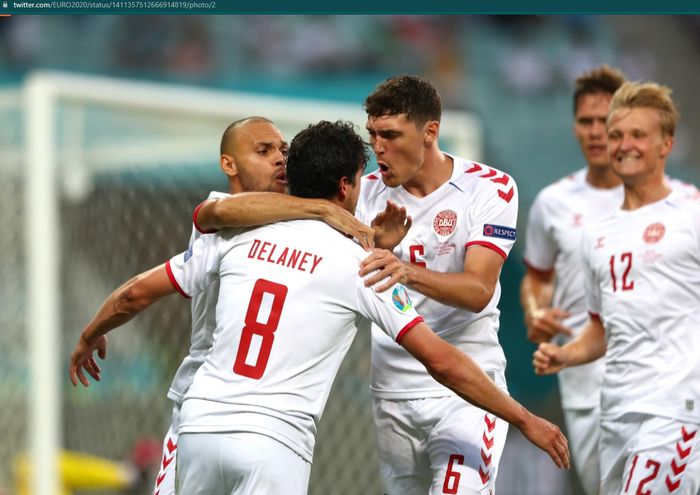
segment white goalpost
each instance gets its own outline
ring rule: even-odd
[[[141,317],[110,338],[110,354],[104,382],[85,390],[69,390],[65,365],[73,343],[104,297],[124,280],[179,251],[188,240],[191,208],[211,189],[227,185],[217,168],[220,135],[230,122],[254,114],[272,119],[288,139],[307,125],[322,120],[349,120],[364,132],[365,113],[360,102],[346,103],[252,94],[159,83],[40,71],[29,76],[23,86],[21,100],[0,93],[0,113],[17,104],[23,121],[20,166],[0,165],[0,172],[24,185],[24,199],[17,220],[25,219],[23,269],[14,267],[26,275],[25,304],[29,381],[29,409],[24,427],[29,439],[25,445],[9,445],[8,450],[30,450],[34,474],[32,494],[55,495],[60,482],[57,467],[57,454],[61,448],[84,449],[105,456],[120,456],[138,435],[164,435],[169,406],[165,395],[173,371],[189,346],[188,307],[180,301],[169,302],[152,316]],[[376,468],[361,469],[375,448],[366,428],[371,428],[370,411],[366,402],[368,343],[359,338],[358,348],[341,370],[320,431],[315,468],[324,462],[323,440],[348,442],[348,459],[329,459],[328,464],[349,471],[343,476],[320,467],[312,477],[312,493],[322,493],[341,482],[356,483],[361,472],[370,471],[367,487],[376,487]],[[473,115],[463,112],[444,111],[441,128],[442,148],[477,161],[482,158],[481,125]],[[329,424],[328,415],[343,421],[344,415],[351,415],[345,425]],[[11,475],[0,468],[0,484]]]

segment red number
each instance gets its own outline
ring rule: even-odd
[[[624,492],[627,493],[629,488],[630,483],[638,460],[638,455],[635,455],[632,465],[625,488]]]
[[[288,290],[286,286],[259,278],[255,284],[245,318],[245,325],[242,330],[241,338],[233,369],[234,373],[254,379],[260,379],[266,368],[274,340],[274,333],[277,329]],[[268,293],[273,296],[270,313],[266,323],[257,321],[264,294]],[[251,366],[245,362],[250,350],[253,335],[261,336],[260,349],[255,364]]]
[[[459,483],[461,475],[458,471],[453,471],[453,467],[455,462],[460,465],[464,465],[464,456],[455,454],[452,454],[449,459],[445,479],[443,486],[443,494],[458,494]],[[451,484],[451,480],[453,480]]]
[[[656,461],[649,459],[646,464],[646,469],[653,466],[653,470],[651,474],[642,480],[641,480],[639,484],[635,495],[652,495],[651,490],[643,491],[645,485],[650,481],[656,478],[658,474],[660,467],[660,463]]]
[[[621,255],[620,258],[621,263],[628,263],[622,275],[622,284],[621,291],[634,290],[634,281],[628,280],[628,277],[632,267],[632,252],[626,252]],[[617,278],[615,272],[615,255],[611,255],[609,262],[611,278],[612,282],[613,292],[617,292]]]
[[[410,263],[420,266],[426,267],[426,262],[418,260],[418,255],[424,256],[424,245],[412,245],[409,247]]]

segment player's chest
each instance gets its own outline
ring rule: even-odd
[[[697,241],[691,228],[678,219],[662,215],[652,215],[639,219],[621,218],[602,229],[596,229],[590,241],[592,266],[603,290],[612,294],[643,290],[650,292],[661,290],[664,284],[696,277],[699,262]]]

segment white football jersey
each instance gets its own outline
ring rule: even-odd
[[[215,309],[218,296],[218,281],[214,281],[202,292],[191,298],[191,337],[189,353],[184,359],[176,372],[168,392],[167,397],[176,403],[181,404],[198,368],[203,362],[206,354],[211,346],[213,339],[213,333],[216,325],[215,314]],[[191,247],[194,243],[204,232],[194,223],[188,247]],[[212,191],[207,198],[212,199],[228,197],[227,193]],[[193,220],[196,216],[199,206],[194,213]]]
[[[587,169],[583,169],[558,181],[542,190],[535,199],[530,210],[525,238],[524,258],[527,265],[535,270],[555,272],[554,291],[551,305],[571,313],[569,317],[563,320],[563,324],[572,329],[574,337],[580,333],[588,320],[588,309],[584,289],[584,283],[580,256],[581,238],[585,226],[607,216],[620,207],[624,194],[622,184],[608,190],[592,187],[586,180]],[[557,375],[563,408],[592,408],[598,406],[604,368],[604,359],[592,363],[563,370]],[[554,341],[561,345],[572,338],[559,333]]]
[[[190,250],[171,259],[168,263],[174,285],[187,295],[198,294],[218,278],[220,285],[213,344],[185,397],[180,418],[180,433],[247,431],[272,436],[311,462],[317,424],[326,402],[333,379],[359,327],[369,331],[371,319],[385,329],[392,340],[399,341],[406,331],[422,320],[413,307],[405,289],[400,284],[380,295],[365,286],[358,274],[360,262],[368,255],[360,246],[322,222],[311,220],[296,220],[250,229],[228,230],[198,239]]]
[[[606,331],[607,348],[605,373],[601,395],[601,411],[603,419],[611,419],[627,412],[640,412],[700,423],[700,310],[700,204],[674,192],[667,198],[632,211],[618,210],[586,231],[582,240],[582,256],[588,302],[591,313],[600,315]]]
[[[558,181],[542,190],[535,199],[529,213],[524,253],[525,263],[534,270],[555,272],[554,291],[551,306],[571,312],[571,316],[563,320],[563,324],[572,329],[573,337],[558,334],[554,341],[562,345],[579,334],[588,320],[588,313],[580,254],[581,238],[585,227],[609,215],[620,207],[624,198],[623,185],[608,189],[593,188],[586,180],[587,169],[582,169]],[[592,363],[563,370],[558,374],[560,392],[563,408],[592,408],[599,405],[599,395],[604,373],[604,359]],[[675,179],[667,178],[668,185],[684,196],[697,195],[697,190],[694,186]]]
[[[508,175],[491,167],[452,156],[454,162],[452,178],[424,198],[414,197],[402,187],[390,188],[384,185],[379,174],[373,173],[363,177],[357,217],[368,225],[376,214],[384,210],[388,199],[405,208],[414,221],[408,233],[393,253],[404,261],[423,265],[436,272],[463,272],[465,259],[471,246],[483,246],[492,249],[505,259],[515,241],[518,197],[515,181]],[[410,288],[408,292],[418,311],[435,332],[467,354],[492,376],[497,375],[496,382],[504,385],[505,357],[497,337],[497,325],[479,326],[483,331],[464,329],[470,323],[482,318],[500,315],[497,306],[502,291],[498,282],[493,297],[484,310],[478,314],[437,302]],[[417,361],[407,352],[380,332],[372,330],[372,390],[376,397],[400,399],[443,396],[451,392],[435,381]]]

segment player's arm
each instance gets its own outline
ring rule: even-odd
[[[561,309],[551,307],[554,281],[554,270],[542,271],[528,266],[527,271],[521,282],[520,293],[528,339],[535,343],[548,342],[555,334],[560,333],[571,335],[571,330],[561,323],[562,319],[568,317],[570,313]]]
[[[430,374],[439,382],[451,389],[465,400],[478,407],[488,411],[517,427],[530,441],[549,454],[559,468],[569,468],[569,453],[567,441],[557,426],[530,413],[527,409],[498,388],[472,359],[439,337],[424,323],[419,323],[403,335],[400,344],[415,357],[423,363]]]
[[[588,322],[579,336],[561,347],[547,342],[541,343],[533,356],[533,364],[536,374],[547,375],[556,373],[564,368],[588,363],[600,358],[605,355],[607,348],[604,328],[600,319],[597,315],[591,315]]]
[[[177,292],[166,271],[166,265],[162,264],[130,279],[108,296],[101,306],[97,313],[84,329],[70,359],[69,372],[72,385],[77,385],[78,380],[86,387],[90,384],[83,373],[83,369],[96,380],[100,381],[100,368],[93,356],[93,351],[97,350],[100,358],[106,358],[106,339],[105,334],[114,329],[123,325],[162,297]]]
[[[229,197],[209,200],[200,205],[195,212],[194,223],[202,232],[217,230],[228,227],[253,227],[281,221],[300,219],[318,219],[347,235],[354,237],[366,250],[374,246],[374,231],[359,221],[347,210],[325,199],[301,198],[280,193],[264,192],[238,193]]]
[[[462,308],[477,313],[483,310],[492,298],[504,260],[503,256],[491,249],[480,245],[474,245],[468,248],[463,271],[446,273],[433,271],[425,267],[400,260],[391,252],[384,250],[375,251],[362,262],[360,273],[365,279],[365,285],[373,286],[388,277],[388,281],[376,286],[377,291],[384,291],[397,282],[408,285],[430,298],[449,305]]]

